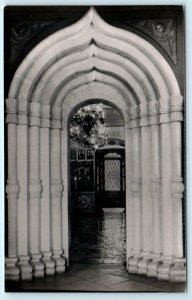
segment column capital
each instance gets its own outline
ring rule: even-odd
[[[5,100],[6,104],[6,111],[7,115],[6,119],[6,123],[13,124],[17,124],[17,99],[13,98],[8,98]]]
[[[149,102],[149,116],[150,116],[149,120],[149,124],[151,125],[155,125],[159,124],[159,105],[157,101],[155,102]]]
[[[159,119],[160,124],[163,123],[169,123],[170,121],[169,110],[170,112],[169,105],[169,99],[167,98],[162,98],[159,100],[160,110],[160,121]]]
[[[182,178],[173,178],[171,184],[171,188],[172,198],[183,198],[184,187],[183,180]]]
[[[62,120],[62,107],[58,106],[53,106],[52,109],[52,119],[51,126],[52,124],[52,129],[62,129],[61,118]]]
[[[28,125],[28,113],[29,103],[26,101],[18,101],[18,124],[23,125]]]
[[[51,107],[50,105],[46,105],[42,104],[41,111],[41,123],[42,127],[46,128],[50,128],[51,122],[50,124],[51,111]]]
[[[140,121],[140,125],[141,127],[145,127],[149,125],[148,109],[148,103],[144,102],[146,103],[141,103],[140,106],[140,117],[141,117]]]
[[[140,121],[139,114],[139,110],[140,112],[139,106],[132,106],[130,109],[130,127],[131,129],[139,127],[139,119]]]
[[[183,121],[183,113],[182,115],[183,108],[182,103],[183,105],[183,97],[180,95],[174,95],[170,97],[171,113],[171,122]]]
[[[40,127],[41,125],[40,119],[41,113],[41,104],[39,103],[33,102],[31,103],[30,104],[30,124],[31,126],[35,126]]]

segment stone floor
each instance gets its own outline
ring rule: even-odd
[[[6,292],[38,292],[42,291],[47,292],[92,292],[96,291],[105,292],[161,292],[165,293],[170,292],[185,292],[185,284],[172,283],[164,282],[160,282],[156,279],[148,278],[141,276],[128,274],[125,266],[112,264],[99,264],[101,265],[93,264],[73,264],[65,274],[50,277],[46,277],[43,279],[35,279],[30,282],[6,283]]]
[[[125,214],[124,209],[113,208],[111,209],[103,209],[103,212],[99,214],[77,214],[71,217],[71,242],[70,257],[70,261],[79,263],[113,263],[124,264],[126,259],[125,257],[126,253],[125,244],[126,239],[125,230]]]

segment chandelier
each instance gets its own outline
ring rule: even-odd
[[[70,124],[70,136],[72,140],[90,147],[97,148],[107,142],[108,135],[108,131],[106,127],[105,126],[105,114],[103,110],[102,103],[98,103],[100,104],[94,104],[85,106],[77,111],[73,117],[72,118]]]

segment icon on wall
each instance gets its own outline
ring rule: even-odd
[[[93,159],[94,155],[94,154],[93,150],[88,149],[87,152],[87,157],[88,161],[89,159]]]
[[[78,160],[85,160],[85,150],[78,150]]]

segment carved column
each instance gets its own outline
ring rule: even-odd
[[[133,151],[131,146],[132,144],[132,131],[130,127],[130,120],[128,123],[128,120],[125,124],[125,150],[126,148],[125,155],[125,160],[126,164],[125,168],[126,174],[126,245],[127,243],[126,250],[126,255],[127,255],[126,259],[127,263],[130,256],[131,256],[131,252],[133,248],[133,232],[134,228],[133,223],[133,199],[131,190],[132,174],[132,151]]]
[[[139,107],[135,107],[131,109],[131,125],[130,123],[132,134],[132,153],[133,157],[132,180],[131,187],[133,202],[133,244],[132,255],[128,261],[128,271],[131,273],[138,273],[138,263],[142,258],[141,252],[142,248],[142,215],[141,192],[141,135],[139,125]]]
[[[152,277],[157,277],[158,266],[160,265],[162,248],[162,243],[161,220],[161,183],[160,176],[161,178],[160,169],[160,134],[159,123],[158,106],[158,102],[150,102],[149,105],[149,112],[150,118],[149,122],[151,130],[151,152],[152,150],[151,157],[152,161],[151,162],[151,167],[152,177],[151,184],[152,206],[152,248],[153,250],[151,254],[152,261],[148,265],[148,271],[147,276]]]
[[[28,153],[29,149],[28,144],[28,135],[29,131],[28,124],[28,103],[25,101],[18,101],[18,114],[17,137],[17,171],[20,188],[20,191],[18,201],[18,250],[19,260],[18,264],[21,270],[21,280],[28,280],[32,279],[32,268],[29,263],[30,257],[28,254],[28,228],[29,230],[28,223],[28,205],[29,207],[28,198],[29,175],[28,168],[29,170],[28,159]]]
[[[138,262],[138,274],[147,274],[148,263],[152,260],[150,256],[152,249],[152,200],[150,187],[151,185],[151,139],[149,123],[148,110],[148,103],[140,103],[140,114],[141,120],[140,118],[141,136],[141,161],[142,183],[142,230],[143,244],[142,249],[143,247],[142,253],[143,259]]]
[[[36,277],[44,277],[44,266],[41,260],[42,256],[40,252],[40,202],[42,190],[42,186],[40,178],[40,128],[41,122],[40,124],[41,104],[39,103],[31,103],[30,108],[30,152],[29,162],[30,164],[29,174],[30,180],[29,185],[30,203],[29,207],[30,213],[29,218],[30,216],[30,220],[29,237],[30,235],[29,241],[31,256],[31,262],[33,269],[33,275]]]
[[[164,280],[169,280],[170,267],[173,265],[173,212],[171,192],[171,180],[172,172],[171,168],[172,166],[171,162],[172,158],[171,147],[171,131],[169,111],[170,110],[169,105],[169,99],[160,99],[160,119],[161,141],[161,169],[162,191],[161,195],[162,199],[162,246],[163,254],[161,258],[164,263],[158,267],[158,278]]]
[[[182,108],[183,96],[173,96],[170,98],[171,108],[171,138],[172,144],[172,185],[171,183],[172,191],[173,218],[173,236],[174,252],[174,256],[173,260],[174,264],[170,271],[170,281],[186,281],[186,275],[185,260],[183,257],[183,235],[182,212],[182,200],[183,196],[184,188],[182,177],[182,168],[181,163],[182,159],[181,148],[181,123],[183,120],[182,112]]]
[[[41,200],[41,245],[42,261],[45,266],[45,275],[55,275],[55,264],[51,257],[52,256],[51,247],[51,226],[50,228],[51,220],[51,191],[50,168],[50,124],[50,115],[51,109],[50,105],[42,105],[41,114],[40,142],[40,155],[41,173],[41,177],[43,189]]]
[[[70,237],[70,215],[69,211],[70,211],[69,205],[70,206],[69,202],[69,198],[70,190],[68,177],[69,171],[69,167],[70,155],[68,152],[69,146],[68,133],[69,135],[67,124],[67,119],[66,112],[63,108],[62,112],[63,114],[62,128],[63,127],[61,131],[62,151],[62,157],[61,161],[62,169],[62,175],[64,187],[65,187],[63,192],[62,199],[62,246],[64,250],[66,261],[67,266],[69,266],[69,257]]]
[[[52,243],[53,255],[52,257],[55,262],[56,266],[56,273],[63,273],[65,270],[65,260],[63,256],[62,258],[63,253],[62,244],[62,213],[61,209],[62,209],[61,203],[62,199],[63,186],[61,174],[61,127],[62,129],[61,122],[61,107],[53,106],[52,109],[52,119],[51,142],[51,190],[52,198],[51,202],[52,208]]]
[[[6,99],[7,112],[7,116],[6,121],[8,128],[8,178],[6,188],[7,197],[8,201],[8,256],[5,260],[5,276],[7,280],[19,280],[19,275],[20,271],[16,264],[18,259],[17,258],[17,237],[18,239],[17,232],[17,217],[18,199],[19,187],[17,177],[17,128],[16,130],[17,124],[17,115],[16,117],[17,109],[17,99]]]

